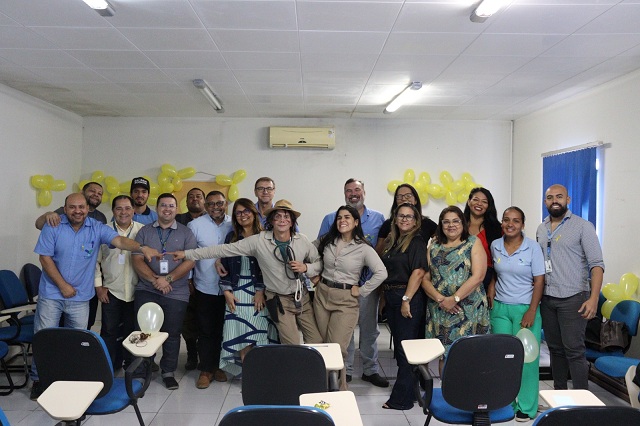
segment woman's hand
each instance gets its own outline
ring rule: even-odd
[[[524,328],[528,328],[532,326],[534,322],[535,318],[536,310],[532,310],[530,309],[525,312],[525,313],[522,318],[520,325]]]
[[[255,311],[261,311],[265,306],[265,300],[264,291],[257,291],[255,292],[254,301],[254,307]]]
[[[443,299],[439,304],[440,308],[451,314],[455,314],[460,313],[461,309],[455,301],[453,296],[448,296]]]
[[[225,300],[228,307],[231,313],[234,313],[236,309],[236,303],[240,301],[234,296],[233,292],[229,290],[225,290],[224,293]]]
[[[487,300],[489,309],[492,309],[495,296],[496,296],[495,283],[495,281],[491,281],[487,289]]]
[[[173,260],[176,261],[181,260],[185,258],[185,252],[183,251],[176,251],[167,253],[173,256]]]

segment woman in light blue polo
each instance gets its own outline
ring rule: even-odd
[[[503,237],[492,242],[491,249],[497,280],[489,286],[488,293],[489,302],[492,307],[490,314],[492,333],[516,335],[521,328],[529,328],[536,337],[540,345],[541,321],[539,305],[543,292],[545,271],[543,254],[539,245],[533,240],[524,236],[525,215],[519,207],[511,206],[504,211],[502,219]],[[538,409],[539,374],[539,356],[535,361],[524,364],[520,391],[513,405],[517,421],[524,422],[535,417]]]

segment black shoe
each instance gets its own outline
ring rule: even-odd
[[[154,361],[152,361],[151,364],[151,371],[153,372],[157,372],[159,371],[159,367],[157,363]]]
[[[35,402],[44,391],[39,381],[34,381],[32,385],[31,391],[30,394],[30,399]]]
[[[376,386],[385,388],[389,386],[389,384],[388,380],[382,377],[377,373],[368,376],[364,374],[362,376],[362,380],[369,382]]]
[[[163,382],[166,388],[170,390],[174,390],[179,388],[179,384],[178,383],[173,376],[166,376],[168,377],[163,377]]]
[[[349,383],[352,381],[352,375],[347,374],[346,377],[346,382]]]
[[[516,422],[527,422],[531,420],[528,415],[518,410],[515,415],[515,418]]]
[[[191,370],[195,370],[197,368],[198,362],[197,357],[193,358],[194,357],[188,357],[187,361],[185,364],[185,369],[189,371]]]

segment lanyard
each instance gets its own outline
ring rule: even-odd
[[[547,230],[547,234],[548,238],[547,243],[547,259],[550,259],[551,247],[551,242],[553,237],[559,230],[563,225],[568,218],[566,215],[561,222],[552,233],[550,230],[551,224]],[[558,238],[559,240],[560,236],[559,234]]]
[[[113,227],[116,232],[121,231],[122,231],[123,233],[127,231],[122,229],[118,226],[117,226],[116,222],[113,222]],[[133,225],[133,221],[128,228],[128,232],[126,235],[126,236],[128,239],[132,231]]]
[[[171,227],[165,239],[162,238],[163,233],[163,229],[159,227],[158,226],[157,231],[158,235],[162,249],[162,254],[166,254],[166,244],[168,241],[170,236],[173,229]]]

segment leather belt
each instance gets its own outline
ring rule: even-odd
[[[355,286],[354,285],[342,283],[334,282],[335,281],[326,280],[325,278],[321,278],[321,282],[331,288],[343,289],[347,290],[350,289]]]

